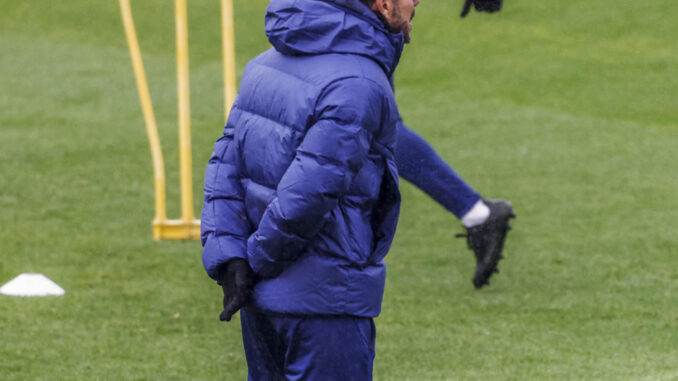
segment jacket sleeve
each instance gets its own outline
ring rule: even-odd
[[[253,229],[248,221],[244,201],[244,192],[237,173],[237,157],[235,147],[233,143],[233,127],[227,126],[224,131],[224,135],[215,143],[214,150],[206,169],[204,192],[204,203],[201,218],[201,240],[203,247],[202,260],[208,275],[214,279],[217,279],[217,267],[233,258],[240,258],[247,259],[246,251],[247,239]]]
[[[336,81],[325,88],[318,100],[315,111],[316,121],[308,130],[303,140],[297,149],[295,157],[278,184],[275,198],[269,203],[255,233],[248,239],[247,252],[250,264],[258,275],[265,278],[275,277],[298,258],[308,243],[321,229],[327,216],[337,205],[340,199],[346,192],[366,159],[373,138],[383,123],[387,105],[383,91],[375,82],[362,78],[349,78]]]

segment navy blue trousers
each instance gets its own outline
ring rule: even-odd
[[[427,142],[404,124],[399,124],[398,135],[395,153],[396,162],[398,167],[399,175],[419,188],[458,218],[462,216],[482,197],[473,189],[447,164],[443,160]]]
[[[372,380],[376,332],[373,319],[347,316],[291,316],[265,313],[245,308],[240,314],[243,340],[248,368],[248,380],[253,381],[305,380],[338,381],[363,381]]]

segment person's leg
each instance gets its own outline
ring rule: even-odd
[[[460,219],[467,232],[457,237],[467,237],[469,249],[474,252],[476,259],[476,269],[473,280],[474,287],[479,288],[488,285],[490,277],[498,271],[498,263],[503,257],[502,251],[507,232],[510,228],[509,220],[515,216],[511,203],[504,200],[485,200],[448,166],[427,142],[401,122],[399,126],[395,155],[399,173],[401,177],[412,183]]]
[[[420,189],[460,219],[481,199],[480,195],[472,188],[440,157],[426,140],[401,123],[398,129],[398,135],[395,156],[400,176]]]
[[[369,318],[347,317],[318,317],[288,318],[285,340],[287,344],[285,364],[285,375],[287,380],[367,381],[372,380],[373,365],[375,354],[375,345],[376,331],[373,320]]]
[[[253,381],[283,380],[292,381],[321,380],[334,381],[367,381],[372,379],[373,364],[375,355],[375,345],[376,331],[373,319],[345,316],[288,316],[248,310],[241,310],[241,320],[243,340],[248,367],[248,380]]]
[[[243,341],[248,369],[248,380],[251,381],[269,380],[274,381],[285,381],[284,372],[285,346],[281,337],[267,315],[256,311],[251,310],[241,309],[240,314]]]

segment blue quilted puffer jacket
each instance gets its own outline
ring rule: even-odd
[[[370,10],[357,0],[273,0],[266,11],[266,33],[274,48],[261,54],[249,63],[244,72],[239,95],[232,109],[222,137],[216,143],[206,171],[202,220],[203,263],[209,275],[215,279],[218,266],[235,257],[247,259],[259,278],[247,307],[278,313],[347,315],[373,317],[380,313],[386,270],[383,259],[390,247],[398,219],[400,200],[394,151],[399,115],[389,80],[398,62],[403,45],[403,35],[390,33]]]

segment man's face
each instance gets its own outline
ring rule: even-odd
[[[390,12],[386,11],[381,13],[384,17],[389,25],[391,32],[395,33],[402,32],[406,43],[410,43],[410,36],[412,28],[411,20],[412,20],[415,14],[415,7],[419,4],[420,0],[390,0],[391,4],[392,4]]]

